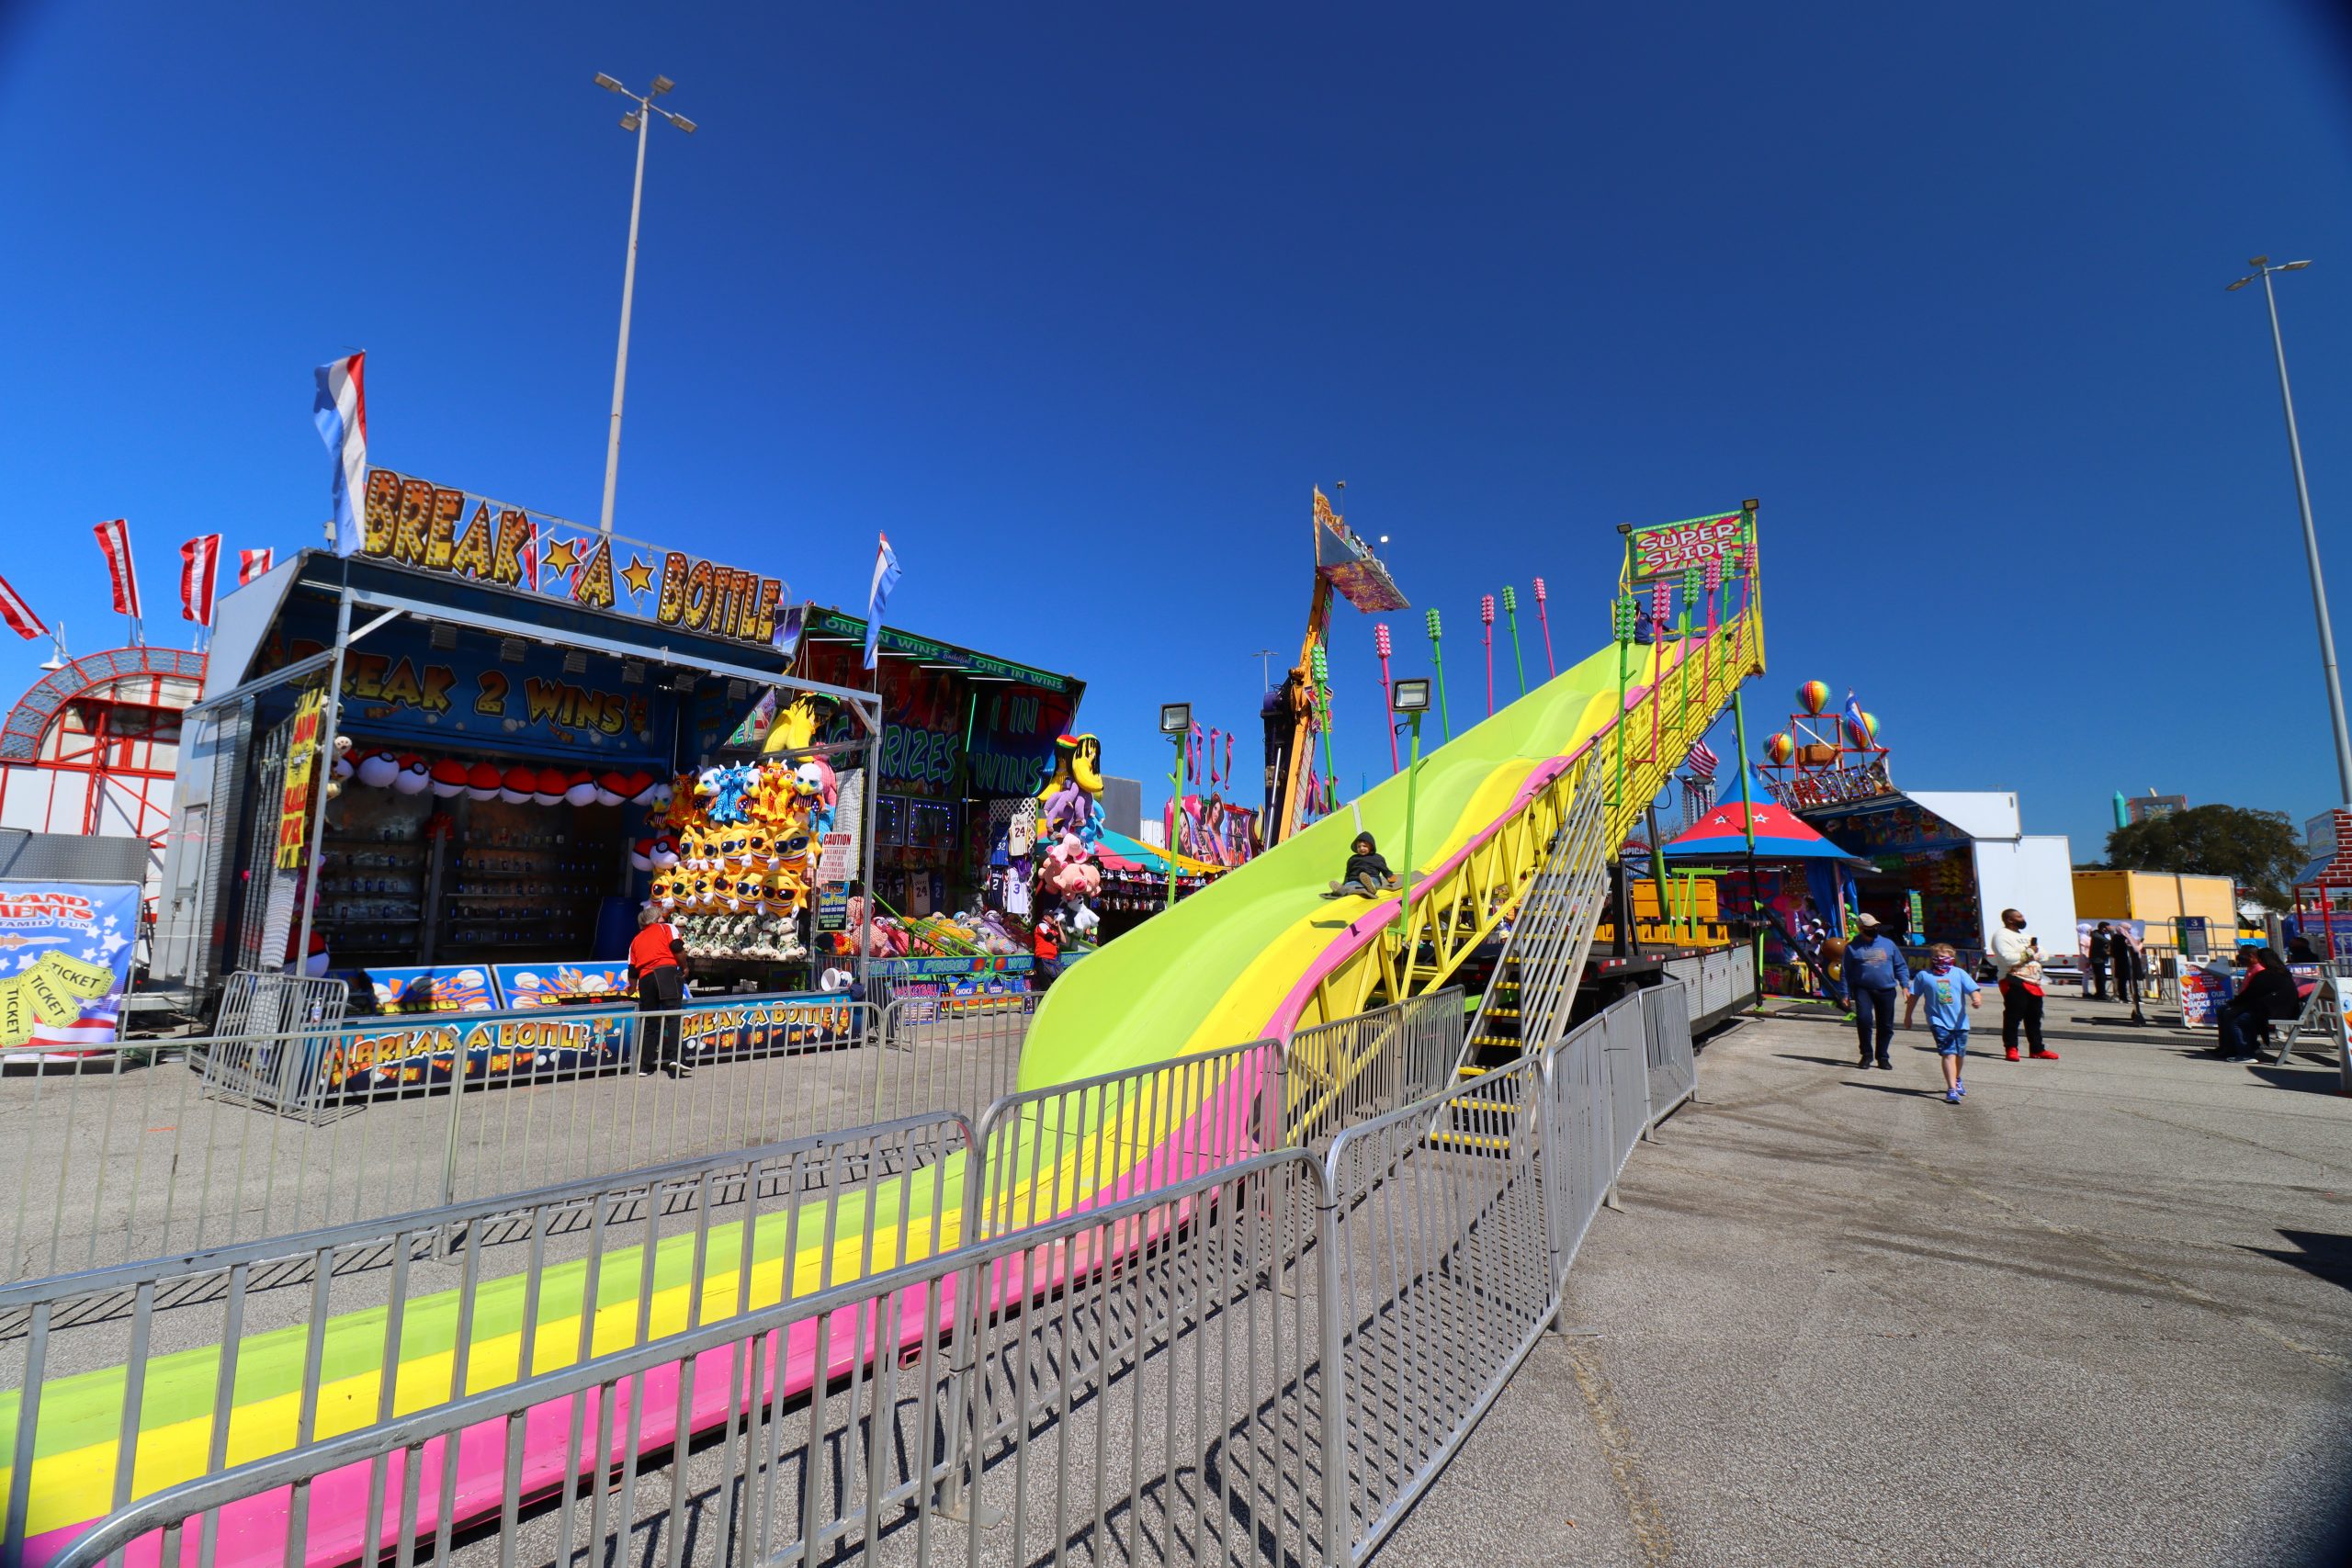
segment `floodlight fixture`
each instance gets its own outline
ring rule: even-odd
[[[657,74],[651,84],[650,96],[658,96],[674,89],[675,82],[665,75]]]
[[[608,91],[619,93],[624,91],[621,84],[610,76],[598,72],[593,78],[594,84]]]
[[[1427,678],[1401,678],[1392,682],[1390,705],[1392,712],[1404,715],[1419,715],[1427,712],[1431,705],[1431,681]]]
[[[640,121],[639,111],[631,111],[622,116],[618,123],[621,129],[627,131],[635,131],[639,129]]]
[[[1188,703],[1160,705],[1159,726],[1160,733],[1172,736],[1187,734],[1192,727],[1192,705]]]

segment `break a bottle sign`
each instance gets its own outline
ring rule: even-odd
[[[782,580],[594,530],[378,468],[368,475],[361,553],[368,557],[605,610],[616,610],[669,626],[766,647],[779,639],[779,613],[786,590]]]

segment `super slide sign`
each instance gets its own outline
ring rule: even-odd
[[[1727,573],[1746,556],[1751,536],[1749,515],[1745,511],[1634,529],[1630,536],[1634,575],[1636,581],[1675,576],[1692,567],[1703,567],[1710,560],[1719,561]]]
[[[783,580],[595,530],[386,469],[373,468],[367,479],[360,554],[373,558],[761,646],[782,642],[779,611],[788,590]]]

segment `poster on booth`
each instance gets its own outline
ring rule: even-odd
[[[492,974],[482,965],[373,966],[363,971],[374,998],[377,1012],[383,1014],[492,1011],[503,1006]]]
[[[40,883],[0,883],[0,1049],[96,1046],[114,1041],[139,918],[141,889],[135,885]]]
[[[311,789],[322,722],[323,698],[320,692],[305,692],[296,708],[285,760],[275,864],[278,871],[300,871],[305,866],[305,850],[311,820]]]
[[[505,1006],[514,1009],[549,1008],[629,998],[634,994],[627,961],[604,963],[507,964],[493,966]]]

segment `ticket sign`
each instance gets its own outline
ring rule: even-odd
[[[1704,567],[1709,560],[1719,561],[1727,574],[1744,556],[1748,539],[1747,514],[1743,511],[1635,529],[1631,536],[1635,581],[1674,576],[1691,567]]]
[[[778,611],[788,591],[783,580],[595,530],[382,468],[368,471],[360,553],[372,558],[761,646],[792,644],[799,633]]]
[[[276,862],[278,871],[300,871],[305,863],[304,851],[311,821],[311,790],[322,725],[323,694],[314,690],[303,694],[295,712],[285,762]]]

